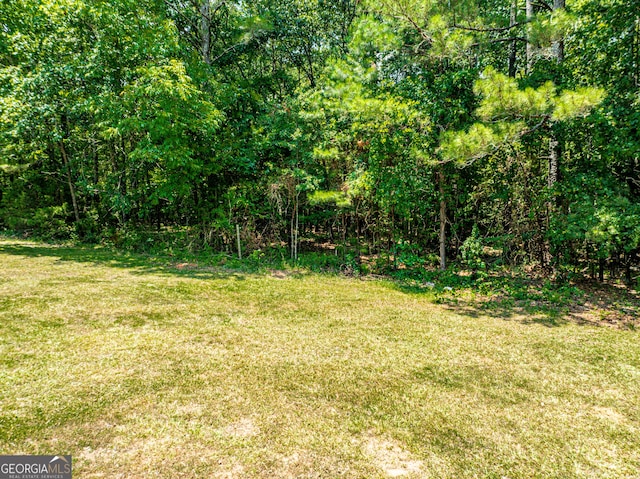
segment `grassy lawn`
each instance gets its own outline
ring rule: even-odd
[[[634,331],[558,322],[553,325],[515,314],[498,316],[434,302],[431,293],[406,291],[386,282],[284,272],[262,275],[202,268],[168,267],[139,256],[118,255],[103,249],[54,247],[35,243],[1,240],[0,255],[0,454],[72,454],[76,478],[412,478],[640,478],[640,336]]]

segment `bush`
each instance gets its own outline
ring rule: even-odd
[[[36,235],[46,240],[64,240],[72,238],[75,232],[74,228],[71,224],[67,223],[69,217],[69,213],[66,202],[61,206],[51,206],[36,209],[31,218],[26,220],[26,227],[33,230]]]
[[[464,264],[475,273],[481,269],[485,269],[486,265],[482,258],[483,246],[482,242],[479,236],[477,225],[474,225],[471,235],[465,240],[460,249],[460,254],[463,264]]]

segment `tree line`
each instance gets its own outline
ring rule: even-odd
[[[550,272],[577,271],[603,278],[606,269],[631,281],[640,245],[640,17],[635,0],[510,0],[256,0],[252,2],[215,0],[6,0],[0,5],[0,226],[56,239],[123,242],[123,238],[153,238],[154,232],[183,235],[191,248],[254,251],[278,247],[295,260],[301,250],[334,248],[357,262],[364,255],[430,261],[444,269],[451,258],[475,267],[487,253],[498,264],[532,264]]]

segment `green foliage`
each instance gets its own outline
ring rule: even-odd
[[[595,107],[601,103],[604,97],[604,90],[600,88],[590,88],[582,87],[572,91],[564,91],[554,100],[554,110],[551,117],[552,121],[564,121],[578,117],[588,115]]]
[[[213,165],[205,164],[206,158],[198,155],[198,151],[211,142],[221,119],[221,114],[204,96],[186,73],[185,65],[175,60],[170,60],[167,65],[143,67],[136,70],[136,80],[124,88],[122,95],[124,110],[132,114],[122,119],[116,127],[120,136],[140,138],[127,159],[138,166],[150,177],[146,191],[141,191],[150,206],[156,206],[161,199],[172,203],[178,198],[186,196],[204,172],[211,171]]]
[[[564,39],[575,27],[577,20],[576,16],[564,9],[550,12],[546,14],[538,14],[534,19],[527,27],[527,36],[530,42],[537,47],[550,47],[552,43]]]
[[[401,47],[401,39],[393,30],[391,25],[383,23],[372,16],[368,15],[361,17],[354,27],[350,40],[350,54],[361,63],[375,62],[383,55],[392,54]]]
[[[493,152],[502,146],[515,143],[524,135],[548,123],[564,121],[587,115],[595,107],[600,104],[604,96],[604,92],[601,88],[584,87],[571,91],[567,90],[557,94],[555,84],[549,81],[537,88],[528,87],[522,90],[516,80],[498,72],[492,68],[487,68],[475,84],[474,91],[483,98],[476,112],[479,118],[489,123],[472,125],[468,132],[446,132],[443,136],[442,145],[440,150],[445,159],[463,161],[475,160]]]
[[[460,256],[464,265],[471,269],[472,271],[476,272],[485,268],[486,264],[483,260],[483,246],[481,238],[479,237],[479,233],[477,225],[474,225],[471,235],[465,239],[460,249]]]
[[[340,208],[344,208],[348,207],[352,204],[350,199],[344,192],[340,191],[327,191],[317,190],[310,194],[308,198],[310,205],[315,206],[315,205],[334,204]]]
[[[640,206],[633,204],[625,197],[613,197],[597,203],[593,207],[593,212],[591,220],[585,233],[585,239],[597,245],[601,255],[605,257],[614,252],[623,251],[630,252],[640,248]]]
[[[507,3],[468,1],[445,2],[396,0],[366,1],[257,0],[253,2],[34,0],[6,0],[0,9],[0,221],[2,226],[48,237],[110,242],[117,231],[119,246],[235,252],[237,226],[244,252],[283,257],[331,243],[344,268],[356,273],[367,269],[410,275],[431,267],[439,245],[441,205],[445,213],[445,251],[459,255],[470,269],[483,269],[480,245],[491,247],[493,263],[537,265],[566,272],[624,260],[628,272],[638,261],[639,138],[640,28],[633,0],[578,0],[564,9],[534,5],[534,19]]]
[[[524,123],[519,122],[515,123],[501,123],[488,125],[480,124],[474,124],[465,132],[446,132],[443,136],[442,142],[439,151],[443,157],[448,160],[456,160],[459,164],[463,165],[493,153],[504,145],[517,141],[524,127]]]
[[[482,102],[476,113],[482,120],[500,120],[542,118],[550,115],[553,110],[556,93],[556,87],[551,81],[547,81],[537,89],[530,87],[520,89],[517,81],[488,66],[474,86],[475,93],[482,97]]]

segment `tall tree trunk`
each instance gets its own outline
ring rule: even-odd
[[[440,204],[439,217],[440,225],[439,242],[440,264],[440,270],[446,270],[446,205],[444,191],[444,174],[441,169],[438,172],[438,178],[440,198]]]
[[[298,246],[299,240],[298,242],[299,230],[299,191],[296,195],[295,216],[295,223],[294,246],[294,260],[297,261],[298,257]]]
[[[559,165],[561,160],[562,152],[561,146],[556,133],[552,127],[549,142],[549,153],[548,176],[548,187],[552,195],[552,191],[559,178]],[[564,40],[561,38],[553,43],[552,48],[554,58],[558,64],[564,62]],[[553,12],[565,9],[565,0],[553,0]],[[549,223],[557,202],[551,199],[548,205]],[[550,252],[548,253],[549,263],[551,263],[552,258]]]
[[[557,62],[561,64],[564,60],[564,40],[561,38],[553,43],[552,47],[553,51],[553,55]],[[565,0],[553,0],[553,10],[554,12],[566,9],[565,8]]]
[[[561,153],[559,142],[556,137],[555,133],[552,130],[551,136],[549,142],[549,154],[548,177],[548,186],[550,189],[554,187],[555,184],[558,180],[558,172],[559,164]]]
[[[558,173],[561,151],[560,146],[555,133],[552,128],[549,140],[549,148],[548,171],[547,185],[549,190],[549,195],[554,195],[553,189],[558,180]],[[550,268],[553,272],[553,257],[551,253],[550,243],[546,239],[545,244],[544,258],[542,263],[545,268]],[[552,215],[557,205],[556,199],[552,196],[550,196],[547,205],[547,229],[550,229]]]
[[[635,37],[633,42],[632,53],[634,61],[634,72],[635,86],[640,88],[640,16],[637,16],[635,22]]]
[[[203,62],[207,64],[211,63],[210,53],[211,49],[211,35],[210,31],[211,23],[211,17],[210,0],[202,0],[200,7],[200,31],[202,55]]]
[[[295,259],[295,235],[294,231],[295,225],[295,205],[292,209],[290,220],[290,257],[292,260]]]
[[[533,65],[533,52],[534,50],[533,45],[530,41],[528,32],[527,35],[526,50],[527,68],[527,72],[531,72]],[[526,0],[525,7],[526,18],[527,24],[527,29],[529,29],[529,22],[533,21],[534,11],[533,4],[533,0]]]
[[[299,218],[299,199],[300,193],[296,192],[293,198],[292,212],[290,222],[291,259],[297,262],[298,256],[298,240]]]
[[[515,77],[516,73],[517,47],[517,40],[513,40],[510,49],[508,69],[508,73],[510,77]],[[517,0],[512,0],[510,12],[510,27],[512,27],[516,24],[517,18],[517,9],[518,7]]]

